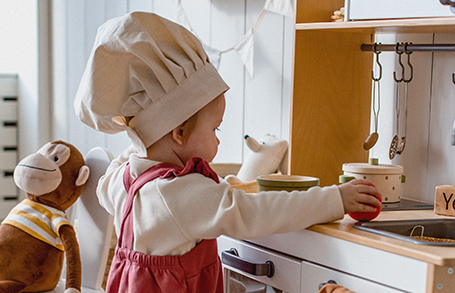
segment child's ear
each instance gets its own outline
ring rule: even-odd
[[[197,115],[195,114],[187,120],[174,129],[172,131],[172,137],[175,142],[180,145],[184,145],[185,144],[192,133],[196,126],[197,119]]]
[[[183,135],[184,131],[180,126],[172,130],[172,137],[175,142],[179,145],[183,145],[184,143]]]
[[[183,145],[185,143],[186,139],[186,128],[185,130],[186,121],[174,129],[172,131],[172,137],[175,142],[179,145]]]

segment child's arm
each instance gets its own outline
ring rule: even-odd
[[[340,185],[338,187],[340,191],[345,213],[358,212],[375,212],[377,207],[381,207],[381,202],[376,198],[381,198],[381,195],[375,187],[373,183],[367,180],[361,179],[356,179]]]
[[[236,238],[251,239],[265,236],[274,233],[285,233],[300,230],[317,223],[329,222],[344,218],[344,208],[338,186],[323,187],[314,187],[307,191],[281,192],[268,191],[255,194],[248,194],[241,190],[230,190],[230,186],[226,183],[215,184],[209,179],[190,174],[170,181],[161,181],[157,186],[175,222],[187,239],[206,239],[215,238],[222,234]]]

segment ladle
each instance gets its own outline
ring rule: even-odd
[[[373,70],[372,72],[373,88],[373,98],[372,105],[373,103],[374,126],[374,132],[369,135],[365,141],[363,146],[365,150],[369,150],[375,145],[378,140],[379,135],[378,134],[378,122],[380,107],[380,84],[379,82],[382,77],[382,66],[379,61],[379,55],[382,51],[377,51],[376,48],[377,43],[375,43],[374,48],[374,52],[376,55],[376,61],[379,68],[379,77],[375,78]],[[376,83],[378,90],[377,102],[376,100]]]
[[[396,152],[400,155],[403,153],[405,146],[406,142],[407,128],[407,117],[408,91],[408,85],[411,81],[413,77],[413,67],[411,63],[410,62],[410,54],[413,52],[408,51],[407,48],[408,43],[406,43],[405,46],[404,52],[406,53],[407,57],[407,63],[410,68],[410,77],[409,79],[405,79],[403,75],[403,80],[405,83],[405,133],[401,140]]]
[[[390,146],[389,153],[389,159],[392,160],[395,156],[397,154],[399,139],[398,135],[399,131],[400,106],[400,83],[403,81],[404,77],[404,66],[401,60],[401,57],[404,52],[399,50],[398,47],[400,43],[397,43],[396,46],[395,50],[399,57],[398,62],[402,69],[402,76],[400,80],[396,76],[396,72],[394,72],[393,77],[396,83],[396,101],[395,106],[397,119],[396,120],[397,133],[393,138]]]
[[[377,142],[379,137],[378,132],[378,118],[380,107],[380,88],[379,81],[374,80],[373,85],[373,92],[374,90],[373,97],[373,105],[374,125],[374,132],[370,134],[367,138],[364,143],[364,149],[367,150],[371,149],[376,143]],[[375,95],[376,89],[376,83],[378,83],[378,95],[377,104],[378,106],[376,110],[376,93]]]

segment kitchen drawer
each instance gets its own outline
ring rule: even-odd
[[[326,283],[330,280],[334,281],[338,284],[345,287],[350,290],[355,292],[382,293],[402,293],[407,291],[398,290],[385,285],[384,285],[348,274],[312,263],[304,261],[302,263],[302,277],[301,281],[302,293],[313,293],[318,292],[319,284]]]
[[[308,230],[304,230],[283,234],[275,234],[259,239],[248,241],[272,250],[287,254],[299,259],[305,260],[311,263],[316,263],[324,267],[331,268],[336,270],[354,275],[366,280],[373,280],[377,283],[382,284],[408,292],[419,293],[425,293],[425,289],[427,284],[427,278],[428,264],[423,261],[345,240]]]
[[[5,146],[1,146],[3,147],[0,147],[0,169],[3,170],[14,170],[18,162],[17,161],[17,148],[13,146],[9,147]]]
[[[0,145],[1,147],[6,146],[16,146],[17,144],[17,128],[11,123],[12,124],[2,122],[0,126]],[[7,124],[6,125],[6,126],[3,125]],[[13,125],[11,126],[8,125]]]
[[[296,293],[300,292],[300,283],[301,261],[297,259],[269,250],[260,247],[255,245],[223,236],[218,238],[218,250],[221,257],[223,251],[228,251],[233,248],[237,250],[240,258],[256,263],[265,263],[269,261],[273,262],[274,268],[274,275],[270,278],[266,276],[256,276],[245,272],[239,269],[223,264],[224,268],[242,275],[259,282],[289,293]],[[225,286],[227,282],[225,279]]]
[[[0,121],[16,121],[17,119],[17,98],[15,97],[7,97],[3,96],[2,98],[0,95]]]

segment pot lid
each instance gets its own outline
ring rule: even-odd
[[[319,185],[319,178],[307,176],[293,175],[282,175],[275,174],[271,175],[262,175],[257,178],[257,183],[263,186],[280,187],[311,187]]]
[[[382,164],[374,165],[366,163],[344,163],[342,169],[343,171],[347,172],[363,174],[402,174],[403,172],[403,167],[398,165]]]

